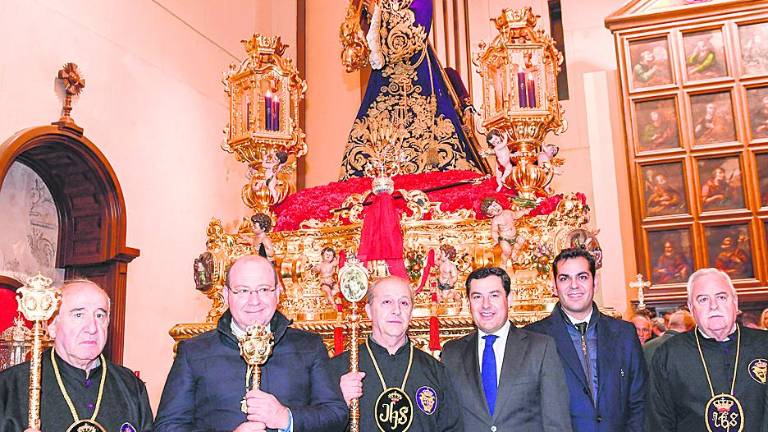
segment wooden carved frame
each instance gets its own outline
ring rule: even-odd
[[[66,278],[84,277],[92,280],[102,286],[111,298],[111,322],[108,341],[105,351],[113,361],[121,363],[123,354],[127,265],[140,254],[139,250],[126,246],[126,219],[125,204],[120,184],[108,160],[90,140],[83,135],[79,127],[63,124],[54,124],[49,126],[34,127],[20,131],[0,145],[0,185],[4,179],[13,162],[23,163],[35,171],[43,180],[51,192],[59,213],[59,246],[56,259],[56,267],[65,269]]]

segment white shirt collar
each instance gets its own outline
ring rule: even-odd
[[[230,328],[232,332],[236,339],[240,339],[246,335],[246,331],[240,328],[232,318],[232,320],[230,324]],[[271,323],[267,323],[267,332],[271,332]]]
[[[594,311],[593,309],[594,307],[593,305],[585,319],[580,319],[580,320],[573,317],[564,309],[562,309],[562,310],[568,318],[572,324],[576,325],[577,324],[584,322],[589,326],[590,321]]]
[[[499,341],[505,341],[509,332],[511,325],[510,321],[508,319],[504,324],[504,325],[494,332],[490,333],[497,336]],[[478,328],[478,337],[481,339],[488,334],[484,332]]]
[[[714,337],[712,337],[704,333],[701,328],[697,327],[697,330],[700,335],[706,339],[714,340]],[[735,322],[729,334],[733,334],[736,331],[737,325]],[[730,339],[730,337],[726,337],[723,341],[723,342],[731,340]]]

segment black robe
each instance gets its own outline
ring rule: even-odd
[[[446,367],[440,362],[426,353],[414,347],[413,362],[405,388],[406,392],[413,404],[414,417],[408,432],[434,431],[439,432],[460,432],[464,430],[463,425],[462,412],[457,395],[448,376]],[[382,390],[381,382],[371,360],[365,345],[361,344],[359,348],[359,369],[367,374],[363,379],[363,394],[360,400],[360,432],[374,432],[379,430],[374,419],[374,406]],[[409,339],[394,355],[390,355],[387,350],[369,338],[370,347],[375,356],[387,387],[401,387],[408,363],[410,343]],[[349,350],[330,360],[330,368],[336,383],[349,371]],[[436,400],[434,410],[425,410],[420,407],[419,396],[424,394],[424,387],[436,391]]]
[[[675,431],[686,432],[707,430],[705,423],[705,407],[712,396],[696,344],[695,330],[672,337],[657,349],[652,360],[646,410],[646,431]],[[744,408],[744,432],[768,432],[768,384],[750,369],[762,360],[768,361],[768,332],[741,327],[740,355],[734,394]],[[736,355],[736,332],[725,342],[719,342],[699,336],[703,354],[706,361],[715,394],[730,393]]]
[[[145,385],[130,370],[107,361],[107,372],[102,401],[96,421],[109,432],[124,432],[129,431],[146,432],[152,430],[152,414]],[[29,361],[0,372],[0,432],[23,432],[28,426],[28,413]],[[71,413],[57,383],[53,368],[49,349],[44,352],[42,358],[41,389],[41,432],[65,432],[74,421]],[[81,420],[90,419],[97,399],[103,364],[93,368],[87,376],[85,371],[69,365],[57,355],[56,359],[63,383]],[[133,429],[125,426],[127,422]]]

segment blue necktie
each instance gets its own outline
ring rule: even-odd
[[[493,345],[498,336],[494,335],[487,335],[482,337],[485,339],[485,345],[482,360],[482,382],[487,403],[488,402],[489,412],[492,417],[494,413],[495,404],[497,397],[497,377],[496,358]]]

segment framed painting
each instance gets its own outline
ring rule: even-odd
[[[747,222],[727,225],[709,226],[704,228],[707,246],[708,266],[717,268],[726,273],[733,279],[749,279],[754,278],[754,267],[753,263],[750,230]]]
[[[632,89],[639,89],[669,84],[673,84],[673,76],[670,61],[668,37],[658,37],[660,38],[647,39],[628,42],[630,63],[628,70],[631,77]]]
[[[691,233],[689,228],[651,231],[648,232],[648,251],[650,259],[651,275],[651,280],[654,285],[665,284],[685,283],[693,270]]]
[[[694,145],[701,145],[728,142],[736,141],[736,135],[730,90],[721,92],[693,95],[690,98]]]
[[[738,29],[740,44],[742,73],[748,75],[760,75],[768,73],[768,22],[739,25]]]
[[[699,184],[699,195],[702,211],[710,211],[736,209],[744,208],[744,195],[740,160],[738,156],[701,159],[697,160]]]
[[[645,151],[680,148],[677,111],[674,97],[655,100],[638,102],[635,104],[635,118],[637,119],[638,151]]]
[[[685,66],[686,78],[691,81],[717,78],[727,76],[728,70],[723,40],[723,35],[720,29],[709,30],[687,33],[683,35],[683,42],[685,57]]]
[[[762,153],[754,155],[755,157],[759,182],[760,202],[760,206],[764,207],[768,206],[768,153]]]
[[[644,185],[644,210],[647,217],[663,216],[688,213],[689,209],[685,191],[685,183],[682,162],[659,164],[641,166],[642,178]]]
[[[768,138],[768,87],[758,87],[748,88],[746,91],[749,113],[749,119],[751,135],[752,139]]]

